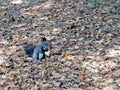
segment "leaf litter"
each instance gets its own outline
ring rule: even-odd
[[[0,22],[1,26],[0,31],[0,81],[1,79],[0,88],[4,89],[13,90],[19,90],[24,89],[29,90],[27,89],[36,90],[40,89],[47,90],[60,90],[61,88],[71,90],[115,90],[119,90],[120,84],[120,43],[119,45],[120,39],[120,24],[119,26],[120,21],[119,8],[120,10],[119,0],[115,0],[114,5],[112,0],[107,1],[99,0],[102,7],[94,6],[93,1],[95,0],[86,1],[88,0],[26,0],[12,0],[7,5],[3,4],[0,9]],[[23,47],[31,43],[36,45],[42,37],[46,37],[51,44],[51,48],[45,54],[47,55],[43,61],[35,60],[27,56],[24,52]]]

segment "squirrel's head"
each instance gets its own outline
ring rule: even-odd
[[[41,42],[42,44],[45,40],[46,42],[46,38],[44,37],[42,37]]]
[[[44,36],[41,40],[42,49],[45,51],[47,51],[49,46],[49,44],[45,37]]]

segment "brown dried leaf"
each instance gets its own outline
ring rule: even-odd
[[[0,41],[1,43],[2,39],[0,36]]]
[[[33,9],[47,9],[51,7],[53,3],[53,1],[49,0],[45,2],[38,6],[34,6]]]
[[[105,15],[102,19],[104,22],[108,20],[108,17],[106,16]]]
[[[114,86],[108,86],[103,89],[104,90],[114,90],[113,87]]]
[[[83,75],[89,76],[91,73],[89,71],[87,71],[83,73],[85,74]]]
[[[14,67],[17,68],[21,66],[20,64],[14,63]]]
[[[13,28],[16,28],[14,27],[18,28],[26,26],[26,24],[22,23],[23,24],[18,24],[10,26]],[[15,33],[15,35],[16,35],[16,34]]]
[[[3,57],[0,57],[0,65],[2,65],[5,61]]]
[[[14,4],[22,4],[23,2],[23,0],[13,0],[9,3]]]
[[[28,38],[25,34],[22,38],[22,40],[27,40]]]
[[[42,65],[38,65],[37,67],[38,69],[42,69]]]
[[[3,49],[0,50],[0,55],[4,54]]]
[[[17,46],[12,46],[8,48],[7,53],[8,55],[16,52],[17,48]]]
[[[5,68],[10,68],[11,66],[11,64],[7,63],[3,63],[1,66]]]
[[[104,60],[102,56],[96,56],[95,59],[97,61],[103,61]]]
[[[54,67],[58,67],[59,64],[58,63],[54,63],[53,66]]]
[[[84,89],[82,90],[87,90],[87,88],[84,84],[82,88]]]
[[[19,39],[20,35],[19,34],[15,34],[14,36],[13,34],[13,40],[16,41]]]
[[[109,49],[104,57],[107,58],[116,57],[120,56],[120,50]]]
[[[46,56],[50,56],[50,52],[51,54],[50,50],[46,51],[45,54]]]
[[[88,52],[83,52],[82,55],[83,57],[87,57],[88,56]]]
[[[83,79],[83,75],[80,74],[78,77],[79,77],[80,81],[83,81],[84,77]]]
[[[60,74],[53,71],[52,74],[55,78],[61,77],[60,76]]]
[[[83,58],[80,56],[76,56],[75,55],[74,60],[81,60]]]
[[[62,30],[61,28],[54,28],[52,32],[52,34],[56,34],[55,35],[60,33]]]
[[[33,70],[31,73],[34,75],[38,73],[38,70]]]
[[[65,53],[60,57],[64,58],[70,55],[71,54]]]

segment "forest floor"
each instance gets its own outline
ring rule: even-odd
[[[0,5],[0,39],[0,90],[65,90],[63,89],[70,90],[119,90],[120,86],[120,0],[22,0],[16,0],[8,2],[7,4]],[[31,43],[37,45],[42,37],[46,37],[53,47],[46,52],[46,58],[42,60],[36,60],[29,57],[25,54],[23,47]]]

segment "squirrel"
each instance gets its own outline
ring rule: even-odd
[[[24,49],[26,53],[28,56],[34,58],[32,59],[36,59],[40,60],[44,58],[45,58],[45,51],[48,51],[49,44],[45,37],[44,36],[41,40],[41,43],[40,44],[36,46],[32,44],[30,44],[24,47]]]

